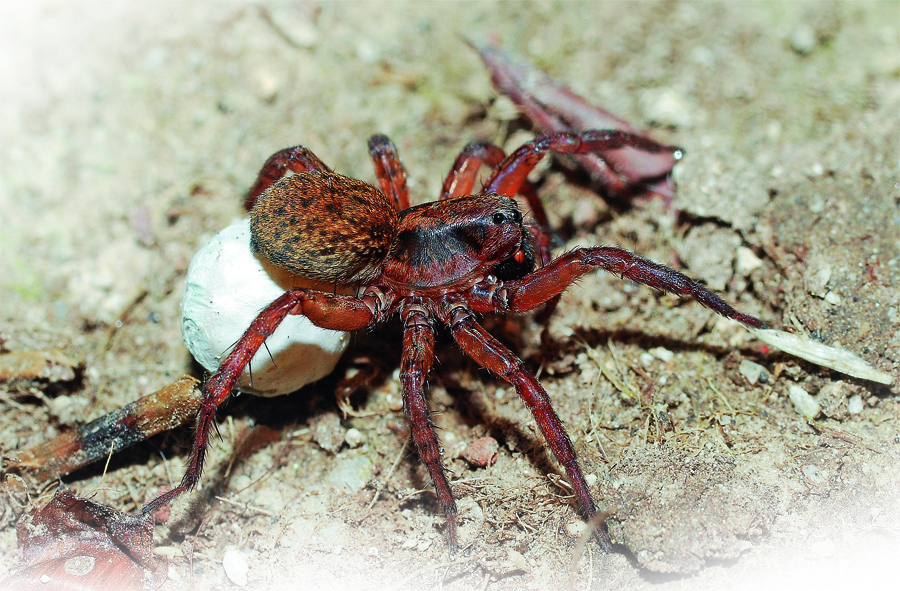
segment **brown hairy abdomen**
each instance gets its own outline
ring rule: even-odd
[[[340,284],[370,280],[377,274],[396,237],[397,213],[386,196],[370,185],[339,174],[327,172],[307,172],[283,178],[262,193],[251,211],[251,248],[278,266],[305,277]]]

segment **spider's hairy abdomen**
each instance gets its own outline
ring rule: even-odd
[[[298,174],[281,179],[260,195],[250,213],[253,250],[280,267],[302,276],[331,283],[342,284],[368,281],[377,275],[395,240],[397,231],[397,213],[387,197],[371,185],[336,173],[316,171]]]

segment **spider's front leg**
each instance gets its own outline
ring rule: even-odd
[[[754,317],[737,311],[716,294],[677,270],[643,258],[627,250],[617,247],[589,247],[575,249],[554,260],[549,264],[519,280],[505,283],[503,290],[493,292],[477,302],[471,302],[476,310],[481,312],[504,311],[520,313],[532,310],[561,293],[570,285],[585,274],[599,268],[633,281],[686,298],[691,298],[724,317],[731,318],[751,327],[762,328],[765,323]]]
[[[319,328],[343,331],[354,331],[370,326],[379,320],[382,307],[381,299],[365,293],[362,298],[340,295],[334,295],[306,289],[297,288],[286,292],[263,310],[255,319],[235,345],[231,352],[203,387],[203,399],[197,418],[193,447],[188,465],[180,484],[176,487],[146,504],[141,511],[146,514],[166,505],[179,495],[194,488],[202,473],[208,441],[214,425],[215,414],[219,406],[227,399],[244,370],[268,337],[272,335],[288,314],[303,314]]]
[[[596,513],[596,507],[577,459],[574,447],[558,416],[553,408],[548,394],[533,375],[525,369],[523,362],[477,323],[471,311],[465,305],[449,304],[441,312],[441,320],[449,324],[454,338],[466,354],[480,365],[514,386],[517,392],[533,415],[546,441],[557,460],[564,468],[571,483],[583,517],[589,521]],[[605,551],[613,549],[606,525],[602,523],[594,534]]]
[[[512,196],[526,180],[528,174],[549,151],[573,155],[584,154],[598,154],[623,148],[632,148],[650,153],[671,152],[678,160],[682,153],[681,149],[663,145],[651,139],[639,135],[617,130],[592,130],[583,132],[560,132],[540,136],[520,147],[499,164],[485,185],[485,192],[495,192],[502,195]]]
[[[426,466],[432,479],[438,499],[442,506],[448,521],[448,540],[451,552],[455,552],[457,547],[457,508],[441,460],[441,447],[430,419],[424,392],[426,377],[432,366],[434,355],[434,333],[430,315],[424,307],[414,301],[404,305],[401,314],[404,325],[404,337],[400,376],[402,386],[404,410],[410,422],[411,435],[415,443],[420,459]]]

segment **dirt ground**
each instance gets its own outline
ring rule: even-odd
[[[616,553],[578,546],[580,524],[565,482],[515,391],[468,363],[442,333],[430,396],[461,511],[460,552],[451,556],[443,537],[445,521],[406,438],[397,379],[401,338],[396,324],[356,338],[333,376],[285,398],[237,397],[220,416],[222,440],[214,442],[201,489],[175,503],[168,523],[156,525],[156,545],[171,556],[167,589],[232,587],[221,565],[227,549],[239,550],[249,566],[248,589],[556,589],[885,588],[900,547],[900,2],[647,3],[322,3],[4,2],[0,16],[0,293],[3,351],[56,349],[81,364],[74,374],[0,384],[0,445],[5,456],[156,390],[186,373],[203,377],[181,341],[179,304],[187,265],[199,246],[242,214],[239,200],[265,158],[277,149],[302,142],[338,172],[373,181],[365,140],[375,132],[391,135],[402,154],[416,202],[434,199],[457,152],[473,139],[515,146],[528,137],[509,102],[498,100],[483,66],[459,35],[490,41],[541,66],[588,99],[688,152],[677,168],[677,215],[656,202],[608,203],[559,166],[541,172],[541,190],[564,247],[614,242],[703,279],[737,306],[770,322],[849,349],[894,378],[893,387],[857,380],[768,349],[742,329],[694,304],[594,273],[565,294],[540,347],[542,326],[532,317],[488,323],[539,374],[577,448],[595,496],[609,512]],[[147,441],[101,465],[52,483],[29,482],[29,501],[43,503],[56,485],[124,510],[134,511],[180,476],[191,434],[186,428]],[[334,401],[334,385],[364,357],[376,359],[382,375],[351,400],[361,416],[342,418]],[[25,497],[17,480],[6,480],[0,522],[0,574],[17,561],[15,526]],[[488,434],[501,443],[497,464],[473,469],[459,455],[472,441]],[[814,422],[802,418],[788,397],[791,385],[813,394],[823,410]]]

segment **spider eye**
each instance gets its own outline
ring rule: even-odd
[[[492,221],[494,224],[499,225],[504,223],[507,221],[507,217],[505,214],[501,213],[497,213],[493,214]]]

